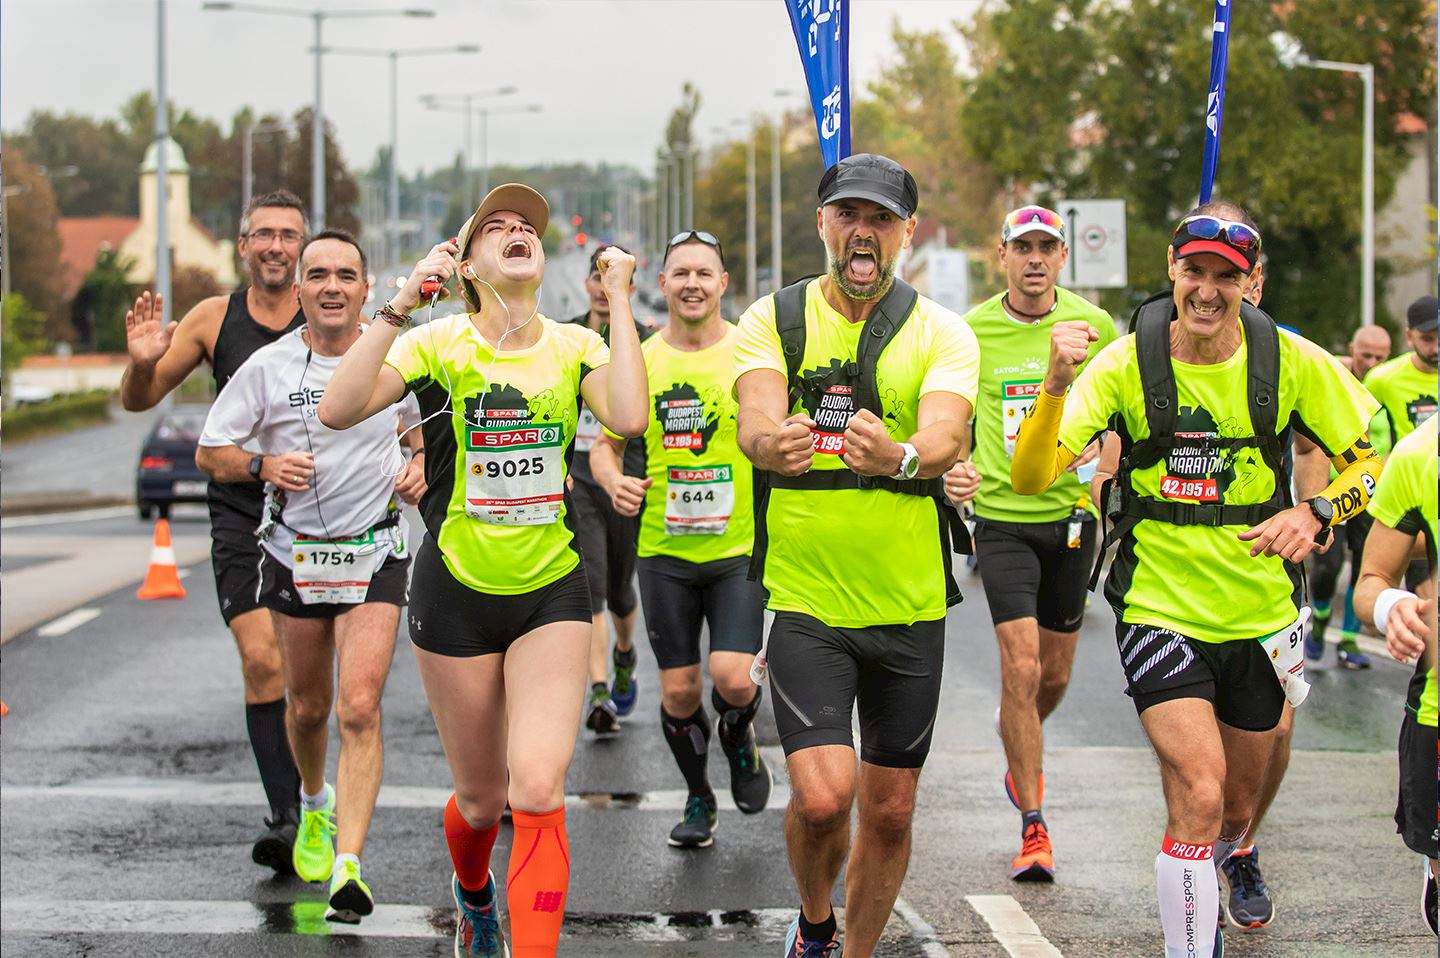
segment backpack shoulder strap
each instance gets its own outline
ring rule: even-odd
[[[791,408],[798,398],[797,385],[806,344],[806,290],[813,277],[808,277],[784,287],[773,294],[776,328],[786,366],[786,372]]]
[[[1173,436],[1177,415],[1178,394],[1170,354],[1170,329],[1174,308],[1168,292],[1149,298],[1137,308],[1132,319],[1132,327],[1135,331],[1137,358],[1142,386],[1145,396],[1145,411],[1150,440],[1163,441],[1161,437]],[[1147,442],[1143,440],[1135,444],[1142,447]]]
[[[866,321],[857,349],[857,366],[855,407],[868,409],[878,417],[883,417],[876,378],[876,373],[879,357],[912,313],[918,301],[918,292],[902,280],[895,278],[891,288],[875,307]]]
[[[1241,308],[1241,321],[1244,327],[1247,349],[1247,388],[1249,411],[1253,431],[1266,462],[1272,469],[1279,470],[1281,466],[1281,453],[1277,435],[1279,430],[1278,411],[1280,362],[1279,357],[1279,331],[1274,321],[1262,310],[1244,301]]]

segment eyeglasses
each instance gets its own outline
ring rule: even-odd
[[[245,237],[256,243],[263,245],[271,243],[278,237],[285,246],[292,246],[299,244],[305,236],[297,231],[288,229],[279,231],[267,228],[261,228],[247,233]]]
[[[717,237],[706,231],[691,229],[677,234],[667,243],[662,261],[668,257],[669,252],[676,247],[692,240],[700,242],[715,248],[723,266],[724,262],[724,256],[721,244]]]
[[[1064,233],[1064,221],[1059,214],[1047,208],[1035,205],[1030,205],[1012,211],[1007,215],[1002,228],[1002,241],[1008,242],[1011,236],[1023,228],[1039,224]]]
[[[1225,220],[1206,215],[1190,217],[1181,221],[1174,232],[1177,237],[1183,233],[1197,239],[1212,240],[1220,240],[1245,255],[1258,255],[1261,247],[1261,237],[1255,229],[1243,223]]]

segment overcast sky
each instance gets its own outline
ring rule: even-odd
[[[268,0],[269,5],[343,10],[428,6],[439,14],[433,19],[332,19],[325,22],[325,44],[381,49],[476,43],[482,52],[400,60],[400,165],[406,172],[448,164],[462,145],[461,116],[427,111],[418,102],[423,93],[476,92],[514,84],[519,93],[494,100],[496,106],[539,104],[543,113],[490,118],[489,157],[494,164],[605,160],[650,169],[666,121],[687,79],[703,94],[696,128],[705,144],[723,139],[711,130],[757,111],[778,110],[777,88],[797,91],[785,103],[804,104],[803,76],[783,0],[311,0],[311,4]],[[155,84],[155,1],[151,0],[3,0],[0,14],[0,124],[14,130],[37,108],[113,117],[126,98]],[[312,23],[299,17],[201,10],[201,0],[168,0],[169,92],[172,103],[225,122],[243,105],[287,115],[313,100]],[[324,107],[351,167],[367,167],[388,136],[388,60],[333,55],[324,59]],[[910,29],[943,29],[974,14],[979,0],[852,0],[851,60],[856,92],[894,52],[889,37],[893,17]]]

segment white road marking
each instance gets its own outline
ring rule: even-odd
[[[1063,958],[1062,953],[1045,938],[1036,924],[1013,897],[1006,895],[966,895],[966,900],[989,925],[995,938],[1012,958]]]
[[[38,630],[38,635],[44,637],[56,637],[67,633],[97,618],[101,613],[100,609],[87,607],[78,609],[61,616],[42,626]]]
[[[899,915],[909,927],[925,958],[949,958],[949,952],[939,940],[935,931],[905,899],[897,897],[894,907],[895,913]]]
[[[47,525],[80,523],[103,519],[117,518],[135,515],[135,506],[119,506],[70,512],[20,516],[0,519],[0,529],[24,528]]]
[[[211,806],[251,806],[261,801],[264,796],[256,782],[219,782],[194,779],[115,778],[93,780],[58,786],[7,785],[0,788],[0,800],[40,799],[94,799]],[[688,796],[686,789],[676,789],[632,794],[585,793],[566,795],[566,807],[577,808],[683,812]],[[425,809],[443,808],[453,791],[448,788],[382,785],[377,803],[378,807]],[[777,784],[772,793],[770,807],[781,810],[789,799],[789,789]],[[737,811],[729,793],[716,792],[717,804],[721,810]]]

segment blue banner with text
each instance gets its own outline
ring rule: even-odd
[[[808,90],[815,116],[824,165],[827,169],[850,154],[849,29],[849,0],[785,0],[806,77]]]

